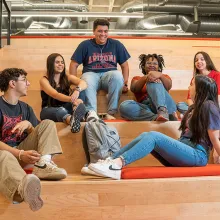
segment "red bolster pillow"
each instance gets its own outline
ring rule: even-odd
[[[121,178],[124,179],[137,179],[158,178],[162,178],[183,177],[187,177],[208,176],[219,176],[220,174],[220,165],[218,164],[209,164],[209,165],[202,167],[162,167],[164,166],[153,167],[147,166],[149,167],[131,167],[123,168],[122,171]]]

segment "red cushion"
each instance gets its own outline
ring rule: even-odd
[[[104,120],[104,122],[130,122],[130,121],[122,119],[116,119],[112,120]]]
[[[24,171],[28,174],[32,174],[33,170],[33,168],[27,168],[29,169],[24,169]]]
[[[124,179],[135,179],[156,178],[163,178],[182,177],[186,177],[207,176],[219,176],[220,174],[220,165],[214,164],[210,164],[204,167],[162,167],[164,166],[158,167],[133,167],[123,168],[121,178]]]

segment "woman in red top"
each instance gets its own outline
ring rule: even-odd
[[[196,53],[194,57],[194,75],[190,83],[191,86],[193,80],[195,76],[200,74],[208,76],[216,81],[216,82],[218,89],[218,99],[220,102],[220,72],[218,72],[215,66],[210,57],[206,52],[200,51]],[[177,104],[177,107],[178,111],[184,114],[188,109],[188,107],[192,105],[193,103],[190,94],[189,90],[188,92],[187,98],[187,102],[181,102]]]
[[[140,62],[139,67],[141,69],[144,76],[136,76],[132,79],[130,88],[136,97],[137,101],[131,100],[127,100],[121,103],[119,110],[122,117],[129,120],[140,121],[161,121],[176,120],[175,114],[176,112],[176,104],[168,92],[172,86],[172,81],[170,77],[162,73],[164,66],[165,68],[164,60],[162,55],[154,54],[141,54],[139,57]]]

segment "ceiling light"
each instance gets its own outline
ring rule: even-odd
[[[112,12],[108,13],[104,12],[63,12],[45,11],[12,11],[11,17],[24,17],[28,16],[33,17],[94,17],[98,18],[103,17],[101,18],[118,17],[116,18],[121,17],[138,18],[142,18],[144,17],[143,13],[124,13]],[[3,17],[7,17],[7,13],[3,13]]]

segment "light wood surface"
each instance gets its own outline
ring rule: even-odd
[[[123,180],[117,181],[95,177],[81,176],[79,171],[86,162],[84,151],[82,147],[82,133],[72,134],[69,127],[62,123],[57,123],[57,130],[64,154],[53,158],[60,167],[64,167],[70,175],[63,181],[42,181],[42,196],[45,202],[44,206],[38,213],[31,212],[26,204],[13,205],[0,195],[0,220],[36,220],[65,220],[69,219],[78,220],[137,220],[177,220],[196,220],[219,219],[220,193],[220,177],[173,178],[167,179]],[[130,71],[130,79],[136,75],[140,75],[138,56],[142,53],[158,53],[164,56],[166,67],[163,73],[168,73],[173,81],[173,90],[171,94],[176,102],[185,100],[187,87],[192,76],[194,54],[198,51],[203,50],[209,53],[216,65],[220,70],[220,41],[191,40],[141,39],[121,39],[120,41],[125,45],[132,57],[129,61]],[[71,55],[78,45],[83,39],[42,39],[24,39],[12,39],[12,46],[6,47],[0,50],[0,71],[5,68],[13,67],[23,68],[28,71],[28,78],[31,84],[28,95],[22,99],[32,106],[38,118],[41,107],[39,87],[39,79],[45,71],[46,59],[49,54],[56,52],[61,53],[65,58],[67,70],[69,65]],[[122,147],[143,132],[154,130],[168,135],[174,138],[178,138],[180,134],[178,130],[179,122],[168,122],[164,123],[152,122],[109,122],[108,124],[116,127],[121,137]],[[138,166],[161,165],[156,159],[150,155],[136,162],[131,166]],[[102,91],[98,96],[99,112],[106,112],[106,94]],[[122,96],[120,101],[134,98],[132,92]]]
[[[166,68],[164,69],[164,73],[168,73],[173,80],[173,89],[187,89],[193,72],[193,60],[195,53],[202,50],[208,52],[213,60],[217,68],[220,69],[220,41],[214,40],[200,40],[188,39],[186,40],[179,38],[175,39],[119,39],[124,44],[131,56],[129,60],[130,72],[130,81],[133,76],[142,74],[138,67],[139,63],[138,56],[143,53],[156,53],[161,54],[164,56]],[[0,50],[0,70],[10,67],[14,67],[23,68],[29,72],[29,74],[43,74],[46,70],[46,59],[48,55],[55,52],[63,54],[66,64],[67,70],[68,70],[71,57],[78,44],[86,39],[82,38],[27,38],[11,39],[11,46],[7,46]],[[82,67],[81,65],[79,68],[79,74],[80,74]]]
[[[17,205],[13,205],[8,202],[0,195],[0,219],[13,220],[11,219],[24,220],[28,219],[37,220],[48,220],[52,219],[57,220],[63,219],[85,220],[108,220],[112,219],[129,220],[136,220],[156,219],[160,220],[189,219],[209,219],[216,220],[220,218],[219,209],[220,202],[219,199],[220,192],[219,187],[220,181],[220,177],[181,178],[160,179],[138,180],[125,180],[117,181],[105,179],[86,179],[82,181],[80,176],[69,176],[66,180],[57,182],[49,181],[42,181],[42,197],[45,203],[42,209],[35,213],[30,211],[25,203]]]

